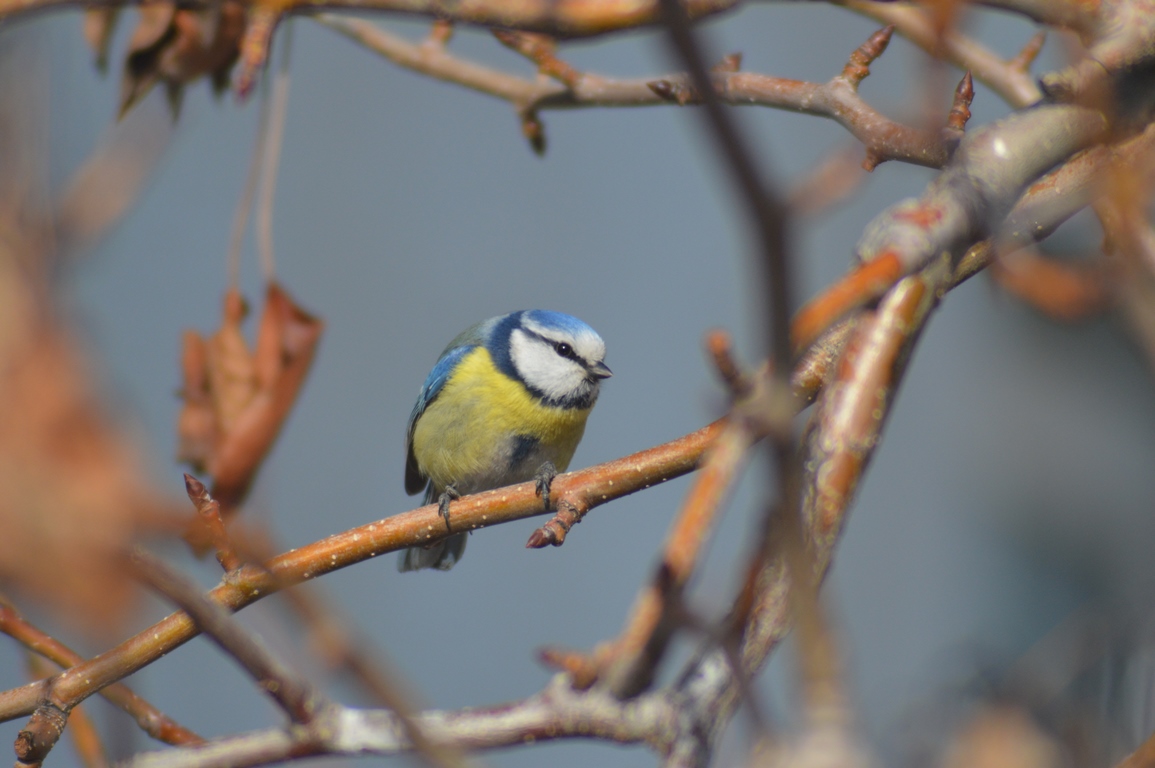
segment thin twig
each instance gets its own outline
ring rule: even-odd
[[[141,550],[135,550],[131,557],[131,563],[139,579],[183,610],[203,633],[237,661],[265,692],[269,694],[295,724],[308,724],[328,701],[275,657],[258,638],[237,622],[225,608],[205,595],[197,585],[158,558]]]
[[[122,683],[112,683],[100,691],[101,695],[112,704],[131,716],[143,731],[153,738],[171,745],[203,744],[204,739],[194,732],[177,723]],[[58,640],[39,629],[22,616],[10,602],[0,596],[0,632],[9,636],[31,651],[40,655],[63,668],[68,668],[84,662],[84,658]]]
[[[940,36],[928,13],[921,8],[904,5],[863,0],[834,0],[839,4],[885,24],[894,25],[899,33],[933,56],[942,56],[962,69],[972,72],[973,76],[993,90],[1014,107],[1022,107],[1038,102],[1043,95],[1034,80],[1015,65],[1005,61],[977,42],[953,29]]]
[[[441,46],[413,43],[368,21],[321,13],[317,20],[405,68],[508,101],[523,118],[543,110],[600,107],[631,107],[699,103],[699,89],[691,87],[685,74],[673,74],[641,79],[617,79],[565,69],[562,73],[567,81],[539,79],[529,80],[456,57]],[[764,106],[823,117],[837,121],[868,148],[872,167],[886,160],[898,160],[931,167],[941,167],[949,157],[954,145],[936,132],[920,130],[892,121],[867,104],[857,93],[857,84],[866,75],[861,66],[855,73],[842,72],[826,83],[812,83],[716,67],[709,74],[719,100],[735,106]],[[876,41],[876,57],[886,45]],[[534,47],[534,55],[542,59],[541,51]]]
[[[255,137],[243,190],[235,208],[229,242],[227,261],[228,287],[233,291],[239,291],[240,271],[244,239],[261,176],[262,162],[265,153],[264,148],[267,138],[270,115],[270,99],[267,95],[261,101]]]
[[[272,221],[277,178],[281,155],[286,118],[290,83],[289,68],[291,54],[293,25],[290,19],[281,37],[281,59],[273,84],[268,106],[269,114],[267,122],[268,137],[263,141],[256,233],[259,257],[266,282],[275,279],[275,264],[273,242],[273,226]]]

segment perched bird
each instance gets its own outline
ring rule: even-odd
[[[598,334],[581,320],[565,314],[543,310],[524,310],[486,320],[464,331],[448,345],[426,379],[408,422],[405,477],[405,490],[412,495],[424,490],[427,505],[436,499],[449,528],[449,501],[460,496],[535,479],[544,503],[549,508],[549,486],[556,474],[566,469],[583,434],[588,415],[597,399],[601,380],[613,375],[604,362],[605,344]],[[401,572],[427,568],[448,570],[462,557],[468,533],[462,531],[427,547],[406,549],[399,562]]]

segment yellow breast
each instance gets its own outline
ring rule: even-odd
[[[461,492],[468,493],[530,479],[536,467],[514,474],[510,472],[510,452],[518,436],[537,440],[544,459],[551,461],[560,472],[566,469],[582,436],[590,409],[565,409],[542,405],[522,384],[499,371],[485,347],[478,347],[463,358],[436,398],[419,418],[413,434],[413,451],[419,467],[439,489],[452,484]]]

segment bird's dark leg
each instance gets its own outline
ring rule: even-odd
[[[449,503],[462,497],[452,486],[446,486],[439,498],[439,513],[444,520],[448,531],[451,531]]]
[[[544,507],[547,512],[550,508],[550,491],[552,482],[558,473],[556,468],[552,462],[546,461],[539,467],[534,476],[535,484],[535,493],[543,499]]]

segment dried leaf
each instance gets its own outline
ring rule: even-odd
[[[267,289],[265,305],[260,321],[255,352],[250,353],[241,331],[244,309],[241,297],[233,292],[227,293],[221,329],[207,343],[194,333],[186,334],[183,360],[184,384],[182,393],[184,404],[178,425],[181,458],[213,478],[212,494],[220,503],[226,516],[240,505],[290,411],[310,367],[324,324],[301,308],[276,284],[272,282]]]
[[[184,86],[203,76],[209,76],[217,94],[227,87],[229,72],[239,56],[240,44],[245,28],[245,12],[242,5],[235,0],[225,1],[202,8],[180,8],[169,2],[149,2],[140,7],[140,21],[129,42],[121,88],[120,111],[121,117],[157,84],[164,85],[175,117],[179,111]]]
[[[77,241],[73,233],[95,234],[125,207],[140,183],[130,184],[121,172],[100,178],[111,166],[95,162],[70,189],[65,207],[76,214],[68,223],[51,215],[41,154],[28,148],[42,145],[43,124],[35,62],[11,58],[7,51],[0,81],[0,264],[0,448],[0,581],[44,607],[56,609],[67,619],[90,628],[112,630],[131,608],[134,586],[121,566],[124,552],[140,534],[163,528],[176,530],[167,514],[173,508],[148,484],[144,461],[133,437],[104,407],[94,373],[68,329],[54,318],[56,279],[66,249]],[[117,200],[94,218],[84,213],[93,194]]]

